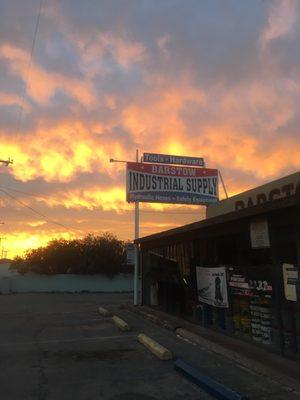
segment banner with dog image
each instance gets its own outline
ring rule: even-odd
[[[198,297],[199,301],[216,307],[225,308],[229,308],[228,300],[227,287],[226,268],[224,267],[210,268],[196,267],[197,277],[197,287]]]

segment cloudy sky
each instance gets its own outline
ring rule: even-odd
[[[0,0],[0,159],[12,157],[15,163],[10,167],[0,166],[0,191],[1,219],[0,234],[10,257],[28,248],[40,245],[55,237],[79,237],[89,232],[98,233],[110,231],[125,240],[133,237],[133,206],[125,202],[125,164],[109,164],[110,157],[134,161],[135,150],[205,157],[208,166],[222,170],[228,191],[233,194],[300,169],[300,1],[293,0],[43,0],[32,60],[30,59],[40,0]],[[203,218],[203,209],[196,207],[142,204],[141,236]]]

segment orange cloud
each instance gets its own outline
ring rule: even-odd
[[[172,18],[157,19],[154,28],[139,21],[145,10],[140,6],[137,20],[131,25],[128,18],[136,18],[134,13],[122,13],[122,19],[108,13],[108,20],[98,25],[93,18],[104,15],[106,7],[95,8],[95,13],[81,15],[80,9],[73,5],[51,2],[44,5],[41,28],[30,71],[28,76],[29,53],[20,47],[23,42],[12,35],[0,43],[0,63],[8,77],[0,92],[1,125],[0,130],[0,153],[2,158],[13,157],[15,163],[3,172],[3,185],[10,183],[14,187],[47,193],[44,200],[20,197],[26,204],[37,208],[56,221],[74,222],[75,229],[70,232],[45,222],[41,218],[17,220],[14,215],[14,203],[1,200],[2,214],[8,222],[7,245],[11,254],[42,244],[57,236],[67,237],[111,230],[126,240],[133,235],[132,204],[127,204],[125,198],[125,164],[108,162],[110,157],[123,160],[134,160],[135,148],[145,151],[204,157],[208,167],[221,168],[229,194],[234,194],[300,168],[300,144],[298,128],[300,87],[296,59],[287,60],[290,45],[294,52],[299,8],[296,0],[277,0],[267,7],[266,20],[254,24],[250,34],[227,37],[221,16],[217,30],[192,21],[192,13],[188,23],[175,16],[177,7],[167,11]],[[141,209],[141,234],[147,234],[203,218],[203,208],[160,204],[142,204]],[[27,86],[20,134],[13,132],[18,122],[12,116],[15,106],[20,107],[22,91],[15,93],[19,78]],[[74,71],[66,70],[64,60],[74,64]],[[287,67],[292,65],[296,73],[290,74]],[[247,58],[249,49],[254,61]],[[149,15],[144,15],[144,22],[148,22]],[[219,42],[225,46],[220,51]],[[56,33],[51,27],[55,23]]]
[[[286,35],[293,29],[297,21],[297,11],[299,4],[297,0],[277,0],[272,3],[269,14],[268,18],[268,22],[266,27],[262,34],[261,39],[263,46],[264,46],[269,42],[274,39],[276,39]]]
[[[29,110],[29,106],[27,102],[23,102],[23,104],[22,105],[22,100],[20,96],[5,92],[0,92],[0,106],[5,106],[10,105],[8,106],[14,105],[23,106],[23,109],[28,110]]]
[[[129,209],[129,205],[126,203],[125,198],[126,197],[125,188],[114,187],[106,190],[100,187],[95,187],[87,189],[77,189],[73,191],[67,191],[63,193],[59,193],[51,197],[47,202],[48,205],[52,207],[55,206],[62,205],[67,208],[71,208],[80,209],[84,208],[92,210],[99,208],[105,211],[108,210],[113,210],[119,212],[121,212]]]
[[[42,68],[33,61],[29,72],[28,69],[28,53],[23,50],[8,43],[0,45],[0,57],[9,63],[11,72],[21,77],[27,85],[26,89],[28,97],[29,96],[38,103],[47,103],[55,93],[57,89],[61,89],[72,96],[86,106],[96,105],[96,97],[91,83],[87,81],[84,81],[53,72],[49,72]]]
[[[14,137],[11,138],[6,136],[4,130],[2,133],[2,139],[0,143],[0,154],[7,154],[13,156],[14,160],[14,164],[11,168],[11,173],[18,179],[22,181],[26,181],[41,177],[49,182],[54,181],[69,182],[77,173],[95,171],[108,173],[113,177],[118,170],[125,167],[115,164],[112,166],[109,161],[110,156],[121,159],[128,156],[122,150],[118,143],[104,143],[99,142],[98,137],[91,135],[89,129],[81,122],[72,121],[74,123],[64,122],[52,128],[43,127],[39,129],[26,137],[26,147],[23,146],[22,140],[17,141]]]

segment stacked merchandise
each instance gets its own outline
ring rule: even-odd
[[[251,336],[251,320],[250,307],[250,303],[248,298],[244,297],[235,296],[233,300],[233,317],[234,329],[236,333],[240,333],[245,336]]]
[[[233,298],[232,306],[233,312],[233,318],[234,330],[237,334],[238,333],[241,331],[241,324],[240,309],[239,296],[238,298],[237,296]]]
[[[250,303],[249,298],[243,296],[240,300],[240,306],[241,326],[241,333],[245,336],[251,336],[251,320],[250,307]]]
[[[241,333],[245,336],[251,337],[255,341],[267,345],[272,344],[272,318],[271,299],[272,287],[267,281],[257,280],[249,280],[244,276],[240,274],[232,274],[229,283],[231,289],[233,318],[235,333]]]
[[[246,336],[251,336],[251,322],[250,305],[249,298],[245,297],[245,293],[248,289],[248,284],[246,281],[245,277],[239,274],[233,274],[230,279],[229,285],[234,291],[235,294],[232,301],[233,307],[233,317],[234,329],[236,333],[240,333]]]
[[[272,344],[272,314],[271,303],[270,299],[265,297],[253,296],[250,301],[251,319],[251,326],[252,336],[253,340],[260,342],[264,344],[268,345]]]
[[[252,336],[253,340],[257,341],[261,341],[261,334],[262,336],[261,329],[261,315],[259,303],[259,299],[255,298],[252,298],[250,303],[251,317],[251,324]]]
[[[297,340],[297,345],[299,355],[300,353],[300,304],[299,302],[295,304],[295,318],[296,324]]]
[[[213,326],[217,329],[225,329],[226,325],[225,318],[225,311],[222,309],[218,309],[220,308],[213,307],[212,313],[213,321]]]
[[[260,303],[261,323],[261,337],[262,343],[268,345],[272,343],[272,335],[271,320],[272,316],[271,311],[271,307],[270,300],[264,297],[260,298]]]

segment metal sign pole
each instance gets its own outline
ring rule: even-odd
[[[218,170],[219,174],[223,188],[226,198],[227,199],[228,199],[228,195],[225,185],[222,175],[220,169],[219,172]]]
[[[138,276],[139,270],[138,272],[139,256],[139,251],[138,246],[139,245],[135,244],[135,254],[134,275],[134,305],[138,305],[138,282]],[[139,239],[139,202],[135,201],[135,239]],[[139,162],[139,152],[137,148],[136,153],[136,162]]]

